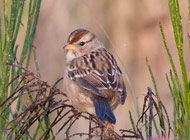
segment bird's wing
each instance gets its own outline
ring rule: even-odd
[[[70,69],[68,73],[69,78],[76,82],[76,84],[85,89],[97,95],[102,97],[107,98],[109,95],[105,92],[104,91],[109,89],[120,94],[120,101],[123,105],[124,104],[126,97],[126,88],[123,80],[122,73],[120,69],[117,65],[116,61],[112,55],[107,51],[103,48],[100,49],[87,55],[82,57],[81,59],[77,59],[76,61],[81,61],[85,62],[84,67],[83,67],[81,63],[81,66]]]
[[[81,70],[82,72],[87,71],[85,70],[76,69],[72,71],[69,71],[68,75],[70,79],[71,79],[79,86],[99,96],[106,98],[108,97],[106,93],[103,93],[105,92],[101,89],[107,89],[109,86],[104,77],[103,75],[102,77],[96,72],[92,72],[86,75],[82,74]]]

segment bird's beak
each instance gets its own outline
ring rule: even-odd
[[[70,45],[65,45],[63,48],[67,50],[75,50],[76,48],[76,46],[69,44]]]

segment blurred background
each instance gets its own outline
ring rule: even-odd
[[[123,70],[127,73],[130,83],[127,83],[128,97],[124,106],[119,106],[115,111],[117,122],[115,128],[117,131],[122,128],[131,129],[128,112],[130,110],[137,121],[137,115],[131,89],[133,90],[133,95],[137,100],[139,108],[141,109],[144,100],[143,99],[147,92],[147,85],[153,89],[153,85],[151,79],[146,63],[146,57],[148,59],[153,71],[157,84],[161,99],[171,115],[172,111],[172,105],[171,98],[165,76],[170,70],[169,60],[163,44],[159,26],[159,22],[163,25],[168,44],[178,71],[180,73],[179,61],[178,59],[169,12],[167,0],[108,0],[91,1],[83,0],[42,0],[40,12],[35,39],[34,44],[35,45],[41,74],[41,79],[51,84],[53,84],[58,78],[62,76],[64,69],[64,53],[62,48],[66,42],[69,35],[73,30],[80,28],[87,29],[97,35],[111,53],[113,53]],[[180,1],[180,5],[182,14],[183,27],[184,35],[187,36],[188,30],[187,20],[188,6],[187,1]],[[184,56],[186,61],[188,76],[190,72],[189,68],[190,64],[190,53],[187,38],[184,38],[184,46],[185,52]],[[74,131],[81,131],[81,126],[82,124],[86,130],[88,125],[85,126],[84,119],[79,122],[81,123],[77,123]],[[18,42],[22,44],[23,40],[22,35]],[[35,71],[32,64],[30,70]],[[60,83],[59,88],[62,88]],[[59,136],[61,140],[62,135]]]

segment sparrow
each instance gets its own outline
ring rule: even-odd
[[[117,64],[116,60],[110,52],[108,52],[100,40],[94,34],[89,31],[85,29],[78,29],[70,33],[67,42],[67,44],[63,47],[66,53],[65,63],[64,78],[63,82],[65,91],[74,108],[81,112],[85,112],[96,115],[101,121],[110,123],[115,124],[116,122],[116,118],[113,111],[119,104],[124,104],[127,96],[125,84],[123,79],[122,72]]]

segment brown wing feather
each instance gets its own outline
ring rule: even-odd
[[[102,48],[95,51],[94,51],[87,55],[85,55],[72,61],[70,69],[68,73],[68,76],[80,86],[85,89],[92,92],[92,93],[105,98],[109,97],[109,95],[105,92],[104,91],[108,89],[120,94],[120,102],[123,104],[125,102],[126,96],[126,90],[121,71],[119,67],[117,65],[116,61],[110,53],[103,48]]]

